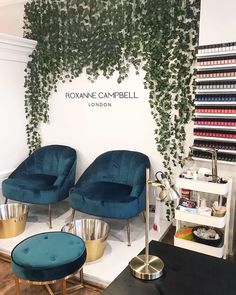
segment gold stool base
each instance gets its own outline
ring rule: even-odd
[[[20,295],[20,282],[23,281],[29,284],[36,285],[41,285],[45,286],[45,287],[48,292],[48,294],[53,295],[60,294],[67,295],[69,290],[69,292],[73,291],[78,290],[84,287],[83,276],[83,270],[81,267],[81,269],[70,275],[61,279],[50,281],[41,282],[35,281],[31,281],[23,279],[20,278],[15,275],[15,279],[16,293],[18,295]],[[78,271],[80,275],[80,284],[79,284],[75,281],[72,282],[77,285],[70,287],[66,287],[66,280],[68,280],[69,281]],[[58,282],[60,281],[62,285],[62,290],[53,292],[53,291],[50,286],[50,285]]]
[[[145,263],[145,255],[140,255],[135,257],[131,260],[129,264],[132,275],[140,279],[145,280],[153,280],[159,278],[163,275],[163,271],[164,265],[163,261],[159,258],[155,256],[151,255],[148,256],[148,264]]]

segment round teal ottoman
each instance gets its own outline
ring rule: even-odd
[[[86,259],[86,248],[83,240],[77,236],[63,232],[46,232],[29,237],[18,244],[12,251],[11,255],[12,265],[12,269],[16,276],[16,283],[19,289],[19,281],[17,282],[18,278],[32,282],[42,284],[44,281],[46,283],[66,278],[68,276],[73,274],[80,269],[81,269]]]

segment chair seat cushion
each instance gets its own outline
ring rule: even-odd
[[[2,183],[2,189],[3,195],[7,198],[17,201],[22,202],[36,204],[45,204],[54,203],[60,201],[58,194],[60,188],[54,185],[57,178],[56,176],[43,174],[34,174],[30,175],[26,175],[18,177],[5,179]],[[63,193],[63,197],[66,197],[68,195],[65,193]]]
[[[13,272],[19,277],[27,280],[40,282],[44,282],[63,278],[73,273],[82,267],[86,259],[86,249],[83,240],[77,236],[63,232],[48,232],[44,233],[38,234],[24,240],[14,248],[11,255]]]
[[[53,185],[57,177],[52,175],[42,174],[30,174],[28,175],[24,175],[14,178],[9,178],[8,180],[9,184],[18,186],[25,187],[28,189],[44,189],[49,187]]]
[[[124,219],[133,217],[137,215],[139,199],[131,196],[130,195],[132,188],[131,186],[123,184],[108,182],[96,182],[92,183],[88,183],[81,186],[76,186],[70,190],[70,203],[73,208],[80,211],[85,213],[103,217]]]

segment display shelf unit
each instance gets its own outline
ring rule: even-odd
[[[221,159],[225,160],[223,162],[236,164],[235,157],[234,159],[235,152],[228,149],[217,149],[217,143],[214,147],[214,141],[225,142],[227,148],[227,143],[236,142],[236,138],[226,138],[228,132],[234,133],[236,130],[236,126],[220,126],[214,125],[214,121],[218,119],[220,121],[233,121],[232,125],[234,125],[236,121],[236,114],[235,110],[236,102],[236,42],[229,43],[204,45],[199,46],[197,57],[197,64],[196,68],[197,72],[195,98],[194,102],[195,106],[195,121],[205,120],[207,124],[194,124],[194,128],[198,130],[194,136],[194,141],[201,140],[202,147],[204,147],[204,141],[208,140],[212,141],[211,147],[216,149],[221,155]],[[204,155],[198,154],[197,160],[201,157],[205,161]],[[210,137],[206,135],[207,131],[213,136]],[[218,133],[222,134],[220,137]]]
[[[187,189],[201,193],[207,193],[219,198],[221,204],[223,196],[226,200],[226,213],[224,217],[207,216],[201,215],[197,213],[193,213],[182,211],[175,209],[176,228],[176,232],[182,227],[182,223],[189,223],[199,225],[204,225],[221,229],[224,233],[224,237],[222,242],[220,246],[216,247],[210,246],[193,241],[182,239],[178,237],[174,236],[174,245],[191,250],[217,257],[222,258],[226,258],[229,250],[228,247],[229,232],[230,210],[231,199],[232,185],[232,180],[228,179],[226,183],[216,183],[204,181],[184,179],[185,178],[176,178],[176,187],[181,195],[181,189]]]

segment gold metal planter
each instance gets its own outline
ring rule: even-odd
[[[25,229],[28,214],[29,208],[27,205],[15,203],[10,204],[0,205],[0,238],[9,238],[14,237],[22,233]]]
[[[62,231],[71,233],[80,237],[84,240],[87,252],[87,257],[86,262],[89,262],[94,261],[98,259],[102,256],[104,252],[109,231],[109,227],[107,223],[101,220],[97,219],[79,219],[65,225],[62,229]]]

